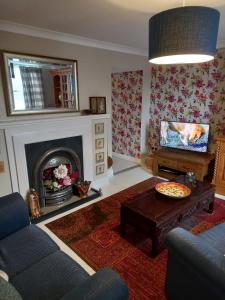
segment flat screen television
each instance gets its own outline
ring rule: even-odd
[[[207,152],[208,145],[209,129],[209,124],[188,123],[178,122],[161,121],[160,132],[160,146],[180,149],[201,152]]]

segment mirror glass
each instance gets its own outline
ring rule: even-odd
[[[6,100],[8,115],[43,113],[73,112],[79,110],[77,74],[77,61],[24,55],[4,52],[3,57],[5,69],[6,81]]]

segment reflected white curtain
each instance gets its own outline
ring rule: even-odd
[[[20,66],[20,69],[23,87],[25,105],[27,109],[41,109],[45,106],[44,105],[43,82],[41,70],[37,68],[27,67]]]

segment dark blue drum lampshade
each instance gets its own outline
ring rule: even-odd
[[[153,16],[149,21],[149,62],[157,64],[197,63],[201,62],[205,62],[213,59],[216,51],[216,47],[219,23],[220,13],[215,9],[207,7],[195,6],[187,6],[185,7],[181,7],[164,11]]]

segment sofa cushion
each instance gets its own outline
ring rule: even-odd
[[[218,251],[224,255],[225,253],[225,223],[223,223],[221,224],[216,226],[200,234],[199,236],[205,240],[210,246],[214,248]]]
[[[52,253],[58,250],[59,248],[53,240],[41,229],[34,225],[29,225],[18,231],[8,236],[0,241],[0,269],[4,270],[9,276],[11,278],[33,264]]]
[[[1,277],[0,278],[0,299],[3,300],[22,300],[22,299],[20,295],[17,291],[13,286],[13,285],[9,283]]]
[[[86,280],[66,294],[61,300],[82,300],[86,299],[91,300],[121,300],[128,299],[128,289],[125,283],[120,276],[120,275],[111,269],[105,268],[97,272],[92,276],[91,276]]]
[[[16,276],[10,281],[16,288],[22,296],[24,300],[47,300],[55,300],[59,299],[68,292],[89,277],[88,273],[81,268],[77,263],[62,251],[57,251],[33,265]]]
[[[12,233],[17,231],[26,226],[30,223],[28,211],[27,207],[22,197],[19,193],[13,193],[11,194],[6,196],[0,197],[0,239],[4,238],[8,235],[12,234]]]

